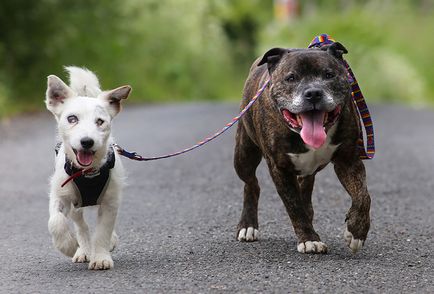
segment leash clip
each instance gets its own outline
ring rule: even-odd
[[[117,144],[112,144],[112,145],[116,150],[118,154],[128,158],[131,159],[140,161],[145,160],[141,155],[137,154],[137,152],[129,152],[127,151]]]

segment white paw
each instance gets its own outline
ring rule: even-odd
[[[114,267],[114,264],[110,254],[96,254],[91,260],[88,267],[91,270],[105,270],[110,269]]]
[[[242,228],[239,232],[237,239],[238,241],[242,241],[251,242],[256,241],[258,238],[259,232],[258,230],[253,228],[254,227],[249,227],[246,229],[247,228]]]
[[[324,243],[320,241],[307,241],[305,242],[299,243],[297,247],[298,252],[303,253],[327,253],[327,245]]]
[[[60,252],[69,257],[72,257],[76,251],[78,247],[78,244],[76,240],[70,233],[66,234],[62,237],[58,237],[58,238],[53,237],[53,243],[54,245]]]
[[[52,236],[53,245],[61,252],[68,257],[72,257],[76,251],[78,247],[78,243],[74,235],[70,232],[67,220],[63,215],[59,213],[59,214],[49,217],[48,227],[49,231]]]
[[[72,262],[77,263],[82,263],[89,262],[89,254],[86,252],[90,252],[81,248],[83,247],[79,247],[72,258]]]
[[[354,253],[355,253],[361,249],[364,244],[364,241],[359,239],[355,239],[352,234],[352,233],[347,230],[349,229],[345,229],[344,236],[346,242],[348,246],[352,251]]]

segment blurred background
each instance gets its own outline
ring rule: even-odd
[[[47,75],[55,74],[66,80],[63,65],[85,66],[99,74],[104,89],[128,83],[135,89],[128,103],[141,102],[155,103],[198,100],[239,100],[248,70],[254,59],[272,47],[306,47],[313,37],[321,33],[328,33],[347,47],[350,52],[346,57],[356,74],[368,102],[383,102],[404,103],[421,106],[434,105],[434,0],[385,0],[381,1],[337,0],[121,0],[103,1],[93,0],[0,0],[0,118],[18,113],[42,109]]]

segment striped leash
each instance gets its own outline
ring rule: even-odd
[[[201,146],[206,144],[213,140],[222,134],[230,128],[239,121],[242,116],[247,112],[264,91],[269,83],[271,79],[267,79],[251,100],[241,111],[241,112],[228,123],[220,130],[208,137],[192,146],[182,150],[176,152],[163,155],[159,156],[149,157],[144,157],[140,155],[135,152],[129,152],[124,149],[117,144],[113,144],[113,146],[117,151],[121,155],[133,160],[142,161],[149,161],[161,159],[168,158],[180,155],[188,152],[200,147]]]
[[[363,123],[365,130],[367,141],[366,148],[365,148],[363,131],[361,127],[360,129],[358,143],[359,155],[360,159],[364,160],[373,158],[375,154],[375,143],[373,123],[367,104],[359,86],[356,78],[348,63],[343,59],[343,63],[346,68],[348,75],[348,79],[351,86],[353,102],[355,104],[359,114],[359,119],[361,119]],[[308,48],[316,47],[320,47],[331,44],[335,43],[335,40],[330,36],[326,34],[322,34],[315,37],[309,45]]]
[[[348,73],[348,78],[352,88],[352,94],[353,100],[357,108],[365,128],[367,139],[367,147],[365,151],[363,132],[361,128],[358,141],[359,155],[360,159],[373,159],[375,152],[375,145],[373,125],[369,110],[354,74],[346,61],[343,61]],[[260,96],[266,88],[271,79],[267,79],[251,100],[238,115],[235,117],[220,130],[210,136],[190,147],[176,152],[158,156],[148,157],[144,157],[134,152],[130,152],[115,144],[113,146],[119,154],[130,159],[138,161],[149,161],[173,157],[189,152],[206,144],[218,137],[239,121],[242,116],[246,113]],[[335,42],[329,35],[323,34],[314,38],[308,48],[316,47],[320,47],[324,45],[331,44]]]

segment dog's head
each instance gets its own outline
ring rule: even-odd
[[[47,109],[53,113],[58,123],[59,134],[62,139],[67,157],[72,160],[74,165],[81,168],[94,167],[99,164],[106,155],[111,131],[111,121],[121,109],[121,101],[127,98],[131,90],[131,86],[123,86],[109,91],[101,92],[95,97],[80,96],[57,76],[49,75],[46,96],[46,103]]]
[[[346,69],[342,63],[342,55],[348,51],[338,42],[318,49],[291,49],[275,48],[268,51],[259,62],[258,66],[266,64],[271,78],[270,96],[276,104],[284,120],[290,129],[300,134],[304,142],[311,147],[318,148],[325,142],[328,130],[338,119],[342,109],[351,95],[351,89],[348,81]]]

